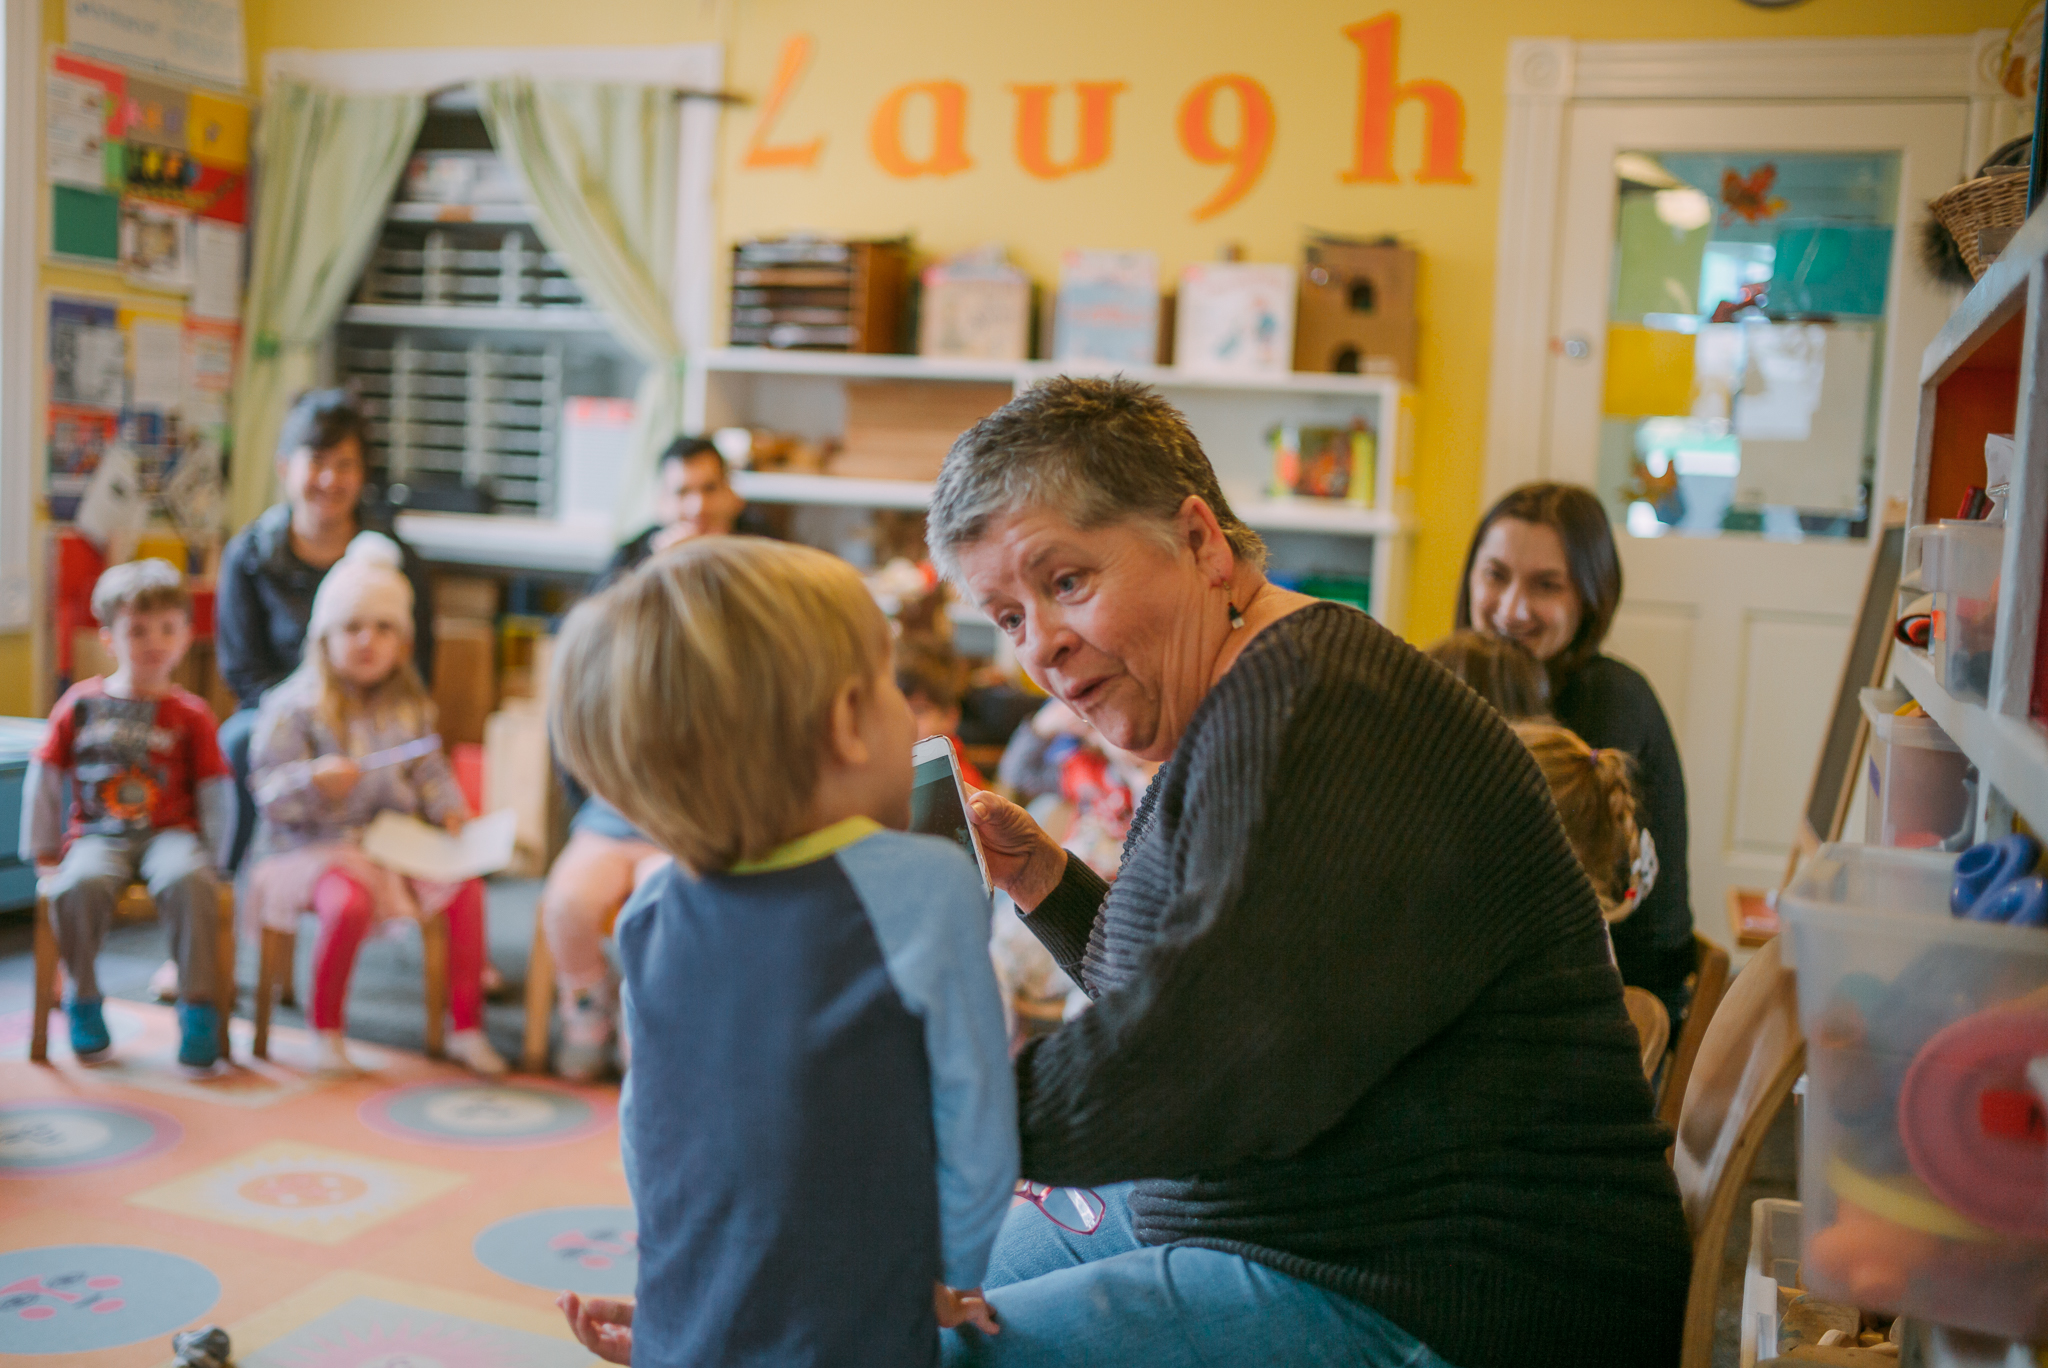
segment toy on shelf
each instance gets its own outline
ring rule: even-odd
[[[1375,493],[1377,447],[1375,433],[1361,416],[1344,427],[1283,424],[1270,429],[1266,437],[1273,453],[1272,495],[1277,498],[1302,497],[1372,507]]]

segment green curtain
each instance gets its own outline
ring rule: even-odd
[[[623,485],[619,521],[644,520],[647,493],[659,451],[682,429],[683,347],[673,321],[672,272],[676,227],[678,132],[674,93],[666,88],[587,82],[537,82],[520,76],[477,83],[481,111],[494,146],[521,174],[529,190],[540,237],[563,258],[580,287],[599,305],[647,369],[637,392],[631,460]]]
[[[425,118],[423,95],[351,95],[282,78],[267,91],[254,143],[258,194],[234,413],[231,520],[240,527],[273,499],[274,446],[292,398],[315,382],[318,353],[374,247],[383,216]]]

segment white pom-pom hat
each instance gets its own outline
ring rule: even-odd
[[[404,556],[396,543],[383,534],[365,530],[351,540],[343,557],[330,568],[316,591],[308,626],[308,640],[318,640],[332,629],[353,621],[380,621],[390,624],[408,638],[413,634],[414,593],[402,570]]]

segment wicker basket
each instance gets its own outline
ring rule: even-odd
[[[1931,201],[1928,208],[1953,237],[1974,279],[1979,278],[2025,219],[2030,171],[2023,167],[2015,170],[2000,170],[1963,182]]]

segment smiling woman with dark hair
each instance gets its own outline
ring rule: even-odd
[[[1624,983],[1648,989],[1663,1001],[1675,1027],[1685,1016],[1696,959],[1689,891],[1685,781],[1675,741],[1653,687],[1635,668],[1600,651],[1622,598],[1622,572],[1606,510],[1592,491],[1570,484],[1544,482],[1520,486],[1504,495],[1482,519],[1471,541],[1457,607],[1456,625],[1518,643],[1545,666],[1550,678],[1552,715],[1591,746],[1620,750],[1634,759],[1642,824],[1654,837],[1660,866],[1656,885],[1638,910],[1612,927],[1615,951]]]
[[[1265,578],[1261,540],[1233,513],[1185,419],[1155,393],[1129,381],[1056,378],[1030,390],[961,436],[945,461],[927,527],[940,566],[998,624],[1032,678],[1120,747],[1164,765],[1143,797],[1113,885],[1068,856],[1019,808],[985,792],[972,800],[991,875],[1093,1004],[1015,1059],[1025,1177],[1098,1192],[1100,1223],[1077,1219],[1068,1193],[1011,1209],[987,1285],[1001,1332],[946,1331],[947,1363],[1108,1364],[1620,1365],[1675,1360],[1689,1269],[1688,1235],[1591,887],[1569,848],[1536,765],[1493,708],[1360,611],[1283,591]]]

